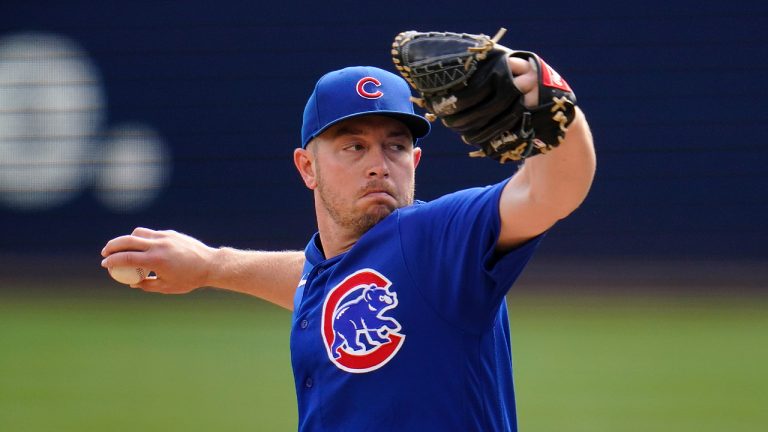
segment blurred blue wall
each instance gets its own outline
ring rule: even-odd
[[[590,121],[599,155],[598,175],[590,197],[579,211],[555,228],[542,249],[542,254],[608,257],[766,258],[768,234],[766,99],[768,5],[763,2],[484,2],[473,6],[464,1],[359,3],[286,1],[267,4],[241,1],[24,2],[5,0],[0,6],[0,194],[0,254],[27,256],[56,253],[97,253],[108,239],[141,226],[176,229],[193,235],[210,244],[254,248],[301,248],[315,229],[312,199],[292,167],[291,154],[298,142],[303,105],[317,78],[330,70],[353,64],[369,64],[391,69],[389,47],[394,34],[409,29],[494,33],[501,25],[510,29],[502,42],[510,47],[538,52],[569,81]],[[417,198],[428,200],[463,187],[494,183],[512,172],[513,167],[465,157],[468,147],[439,124],[423,145],[425,155],[417,177]],[[62,49],[37,48],[49,59],[38,70],[13,49],[19,40],[28,44],[64,44]],[[57,129],[64,121],[80,122],[83,136],[72,138]],[[66,88],[41,106],[27,101],[58,85]],[[78,145],[82,152],[56,157],[56,138],[65,146]],[[46,177],[51,169],[77,175],[77,181]]]

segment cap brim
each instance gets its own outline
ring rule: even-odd
[[[324,127],[308,138],[307,142],[303,143],[304,147],[313,139],[320,135],[331,127],[340,122],[354,118],[371,115],[379,115],[393,118],[402,122],[407,126],[415,140],[427,136],[431,129],[431,123],[422,116],[415,114],[406,113],[399,111],[368,111],[355,113],[338,119],[325,125]]]

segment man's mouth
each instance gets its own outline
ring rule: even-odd
[[[367,191],[364,195],[366,197],[387,196],[392,197],[392,194],[385,190],[369,190],[371,191]]]
[[[394,199],[395,195],[386,184],[382,184],[378,182],[371,182],[364,187],[362,195],[363,197],[378,198],[384,198],[388,197]]]

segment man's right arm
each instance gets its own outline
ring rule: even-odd
[[[106,268],[121,266],[141,267],[155,272],[158,277],[146,279],[132,287],[151,292],[170,294],[183,294],[204,286],[208,286],[251,295],[264,299],[292,311],[295,291],[300,279],[304,263],[304,253],[300,251],[269,252],[265,251],[248,251],[229,248],[212,248],[189,236],[173,231],[158,231],[145,228],[136,228],[131,235],[118,237],[109,241],[102,251],[104,258],[101,265]]]

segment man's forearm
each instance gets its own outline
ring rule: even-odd
[[[563,143],[548,154],[526,160],[523,170],[528,177],[530,198],[540,206],[551,209],[553,215],[557,218],[554,222],[567,216],[583,202],[589,190],[593,180],[596,163],[592,137],[584,113],[577,109],[577,114],[573,122],[568,129]]]
[[[498,245],[499,250],[512,248],[545,231],[572,212],[581,204],[589,190],[594,176],[596,161],[591,133],[583,113],[577,109],[577,114],[567,132],[563,143],[546,154],[533,157],[526,160],[522,168],[514,175],[505,188],[500,201],[501,229]]]
[[[300,251],[269,252],[265,251],[247,251],[224,247],[217,250],[209,273],[207,285],[214,287],[255,296],[276,304],[289,310],[293,310],[293,299],[296,288],[299,283],[304,263],[304,253]]]

